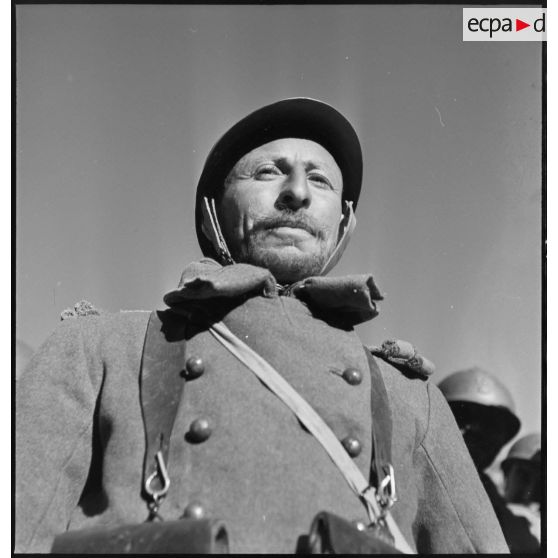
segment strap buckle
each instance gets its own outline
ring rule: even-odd
[[[373,485],[368,485],[360,494],[367,506],[369,513],[369,517],[371,521],[371,525],[381,525],[385,524],[385,519],[389,510],[394,504],[398,500],[395,487],[394,467],[388,463],[382,468],[385,474],[377,489]]]
[[[370,526],[381,524],[383,523],[385,514],[383,509],[379,505],[379,500],[376,488],[372,485],[367,485],[359,494],[366,507],[368,513],[368,517],[370,521]]]

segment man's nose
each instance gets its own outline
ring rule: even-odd
[[[305,169],[297,166],[293,168],[286,178],[282,185],[282,188],[277,200],[278,205],[284,208],[295,210],[303,208],[307,208],[311,205],[312,195],[308,183]]]

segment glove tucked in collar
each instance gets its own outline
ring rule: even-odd
[[[236,264],[223,267],[212,259],[206,258],[187,266],[182,275],[178,288],[164,296],[164,302],[171,307],[190,301],[208,300],[219,297],[234,298],[246,295],[272,297],[279,295],[279,288],[276,280],[269,270],[248,264]],[[351,324],[355,325],[374,318],[378,313],[375,301],[382,300],[382,296],[370,275],[361,274],[341,277],[309,277],[288,287],[285,294],[298,298],[319,311],[333,312]]]

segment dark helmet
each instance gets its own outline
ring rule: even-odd
[[[361,188],[363,164],[362,153],[358,136],[349,121],[338,111],[324,102],[307,98],[290,98],[263,107],[250,114],[231,127],[216,143],[207,158],[197,186],[195,216],[197,238],[203,254],[215,258],[215,249],[202,230],[203,215],[202,206],[204,197],[212,197],[223,186],[227,175],[240,158],[257,147],[274,140],[287,137],[292,137],[312,140],[321,145],[332,155],[340,168],[343,178],[343,200],[350,202],[356,208]]]

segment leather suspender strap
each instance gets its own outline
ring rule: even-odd
[[[371,481],[378,487],[379,497],[385,500],[383,504],[389,506],[396,500],[394,476],[391,457],[392,419],[387,391],[378,365],[370,351],[364,346],[365,353],[368,359],[371,381],[371,400],[373,448],[373,452],[370,475]]]
[[[152,516],[156,516],[160,504],[167,492],[170,484],[167,469],[170,437],[185,383],[183,376],[186,345],[185,339],[186,319],[169,311],[153,311],[150,316],[145,338],[141,364],[140,397],[146,440],[146,449],[144,457],[142,491],[142,495],[147,501]]]

